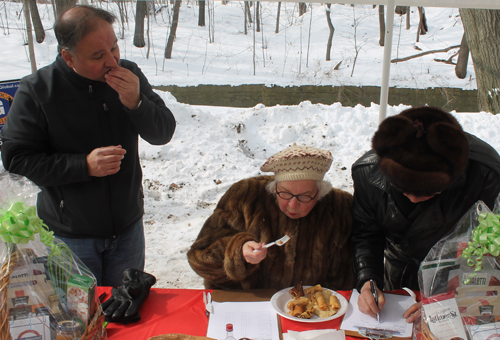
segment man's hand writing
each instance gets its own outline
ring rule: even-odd
[[[129,70],[123,67],[117,66],[105,75],[106,83],[116,91],[119,95],[120,100],[124,106],[131,110],[137,109],[140,101],[140,89],[139,78],[133,73]]]
[[[86,157],[88,174],[89,176],[100,177],[111,175],[117,173],[120,169],[121,161],[126,153],[126,150],[119,145],[117,146],[113,146],[103,147],[95,149]]]
[[[373,295],[371,291],[370,281],[366,281],[362,288],[360,295],[358,299],[358,307],[361,312],[369,315],[376,318],[378,313],[382,310],[385,304],[385,298],[383,293],[377,286],[378,298],[378,308]]]
[[[262,248],[263,243],[259,243],[252,241],[248,241],[243,245],[242,250],[243,256],[246,261],[247,262],[251,264],[257,264],[259,263],[266,257],[267,253],[267,248]],[[254,252],[254,249],[261,249],[261,248],[263,249],[257,252]]]

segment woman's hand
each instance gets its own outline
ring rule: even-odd
[[[376,318],[378,313],[382,310],[385,304],[385,298],[383,292],[377,287],[376,287],[378,295],[378,306],[372,293],[371,288],[370,281],[366,281],[362,288],[360,295],[358,299],[358,307],[361,312],[369,315]]]
[[[405,318],[407,323],[412,323],[420,317],[421,313],[421,302],[414,304],[407,309],[403,315],[403,318]]]
[[[265,244],[261,243],[258,243],[253,241],[248,241],[243,245],[242,249],[242,253],[245,260],[247,262],[251,264],[257,264],[259,263],[266,257],[267,253],[267,248],[263,248],[261,247]],[[256,249],[260,250],[256,252],[253,251]]]

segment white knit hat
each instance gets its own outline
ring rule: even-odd
[[[275,180],[280,181],[309,180],[322,180],[325,174],[329,169],[333,160],[331,153],[328,151],[306,146],[298,146],[294,145],[283,150],[270,157],[259,169],[264,172],[275,172]]]

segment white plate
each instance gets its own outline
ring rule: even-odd
[[[271,299],[271,304],[272,306],[278,314],[286,318],[294,321],[310,323],[323,322],[335,319],[344,315],[347,310],[348,305],[348,301],[340,294],[332,290],[326,288],[322,288],[328,290],[339,299],[341,306],[340,310],[335,314],[329,317],[325,318],[321,318],[315,314],[309,319],[305,319],[292,316],[286,313],[290,310],[286,306],[289,301],[293,299],[289,291],[294,287],[290,287],[282,290],[274,294]],[[311,286],[304,286],[304,289]]]

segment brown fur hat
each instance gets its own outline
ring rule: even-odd
[[[450,114],[439,108],[425,106],[407,109],[398,115],[387,118],[380,125],[372,140],[372,146],[379,157],[381,170],[389,182],[402,192],[422,197],[431,196],[444,190],[459,176],[464,172],[468,161],[469,146],[467,137],[457,120]]]

